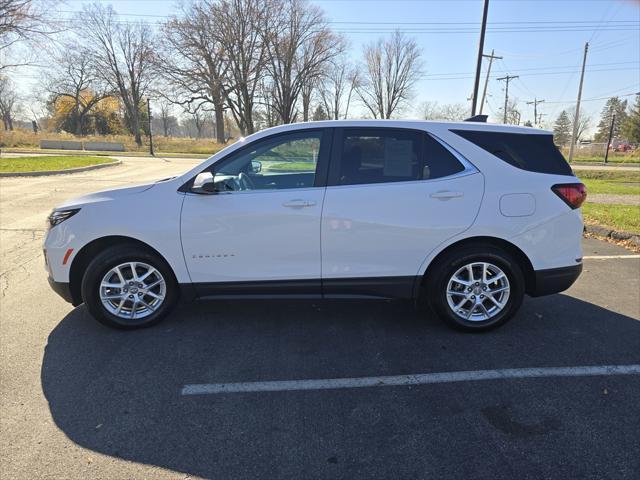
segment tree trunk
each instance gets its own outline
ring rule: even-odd
[[[302,96],[303,110],[303,122],[308,122],[309,120],[310,99],[310,96],[304,95]]]
[[[83,129],[84,117],[83,115],[79,115],[76,124],[76,130],[75,134],[78,136],[82,136],[83,134]]]
[[[215,119],[216,141],[220,144],[224,144],[226,140],[225,137],[224,112],[224,104],[214,104]]]

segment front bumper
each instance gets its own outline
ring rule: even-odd
[[[548,295],[561,292],[569,288],[574,283],[581,273],[583,268],[582,263],[573,266],[540,270],[535,271],[535,285],[533,289],[527,293],[533,297]]]
[[[72,295],[69,283],[62,282],[58,282],[54,281],[52,277],[48,276],[48,281],[52,289],[66,301],[72,304],[74,304]]]

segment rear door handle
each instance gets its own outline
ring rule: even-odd
[[[442,200],[446,200],[454,198],[459,198],[464,196],[465,195],[461,192],[451,191],[441,191],[431,194],[429,197]]]
[[[302,208],[306,207],[315,206],[317,202],[301,199],[294,199],[283,203],[283,206],[291,208]]]

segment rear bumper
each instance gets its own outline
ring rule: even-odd
[[[542,296],[561,292],[569,288],[576,280],[582,272],[583,266],[580,262],[580,264],[573,266],[549,269],[539,270],[535,271],[535,285],[533,289],[527,293],[533,297]]]
[[[66,301],[73,304],[73,298],[70,287],[69,283],[62,282],[58,282],[54,281],[52,277],[48,276],[48,281],[53,291],[59,295]]]

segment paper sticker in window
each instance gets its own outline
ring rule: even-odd
[[[413,174],[412,164],[413,150],[411,140],[399,140],[392,138],[385,138],[385,151],[384,176],[409,177]]]

